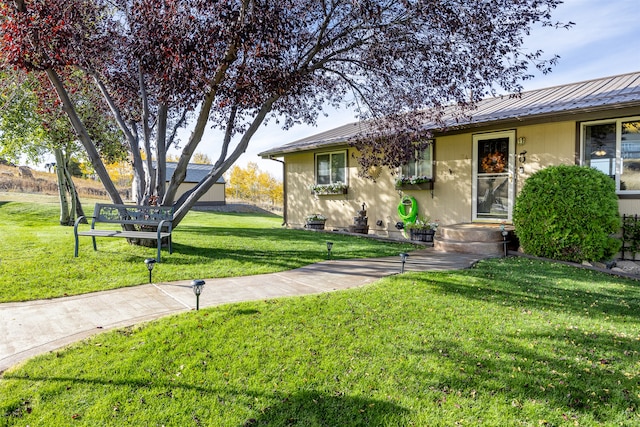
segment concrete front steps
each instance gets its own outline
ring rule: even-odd
[[[501,230],[500,224],[476,223],[464,223],[439,227],[434,240],[434,249],[445,252],[502,256],[504,253],[504,241]],[[513,239],[513,226],[507,224],[504,229],[509,232],[507,239],[511,244]]]

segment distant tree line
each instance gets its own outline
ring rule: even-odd
[[[250,161],[245,169],[235,164],[225,176],[226,182],[226,197],[229,199],[236,199],[245,201],[249,201],[255,204],[264,204],[272,206],[282,206],[283,200],[283,184],[267,172],[260,170],[257,164]]]

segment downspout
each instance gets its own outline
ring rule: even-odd
[[[273,158],[273,156],[269,156],[269,159],[278,162],[282,164],[283,176],[283,221],[282,226],[287,226],[287,183],[286,166],[285,161]]]

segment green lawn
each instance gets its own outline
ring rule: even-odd
[[[0,385],[0,425],[157,426],[625,426],[640,426],[640,287],[637,282],[567,266],[516,258],[485,260],[470,270],[442,273],[412,273],[394,276],[361,288],[313,296],[236,304],[186,313],[136,327],[105,333],[65,350],[40,357],[5,373]]]
[[[74,244],[73,227],[58,226],[59,209],[55,198],[43,196],[35,203],[32,196],[4,193],[0,203],[0,302],[20,301],[64,296],[142,284],[148,282],[148,272],[143,262],[145,258],[156,256],[156,249],[130,245],[122,238],[98,238],[98,251],[94,252],[89,237],[80,238],[79,258],[73,258]],[[162,251],[162,262],[154,270],[154,281],[170,281],[197,278],[227,277],[277,272],[307,265],[326,259],[326,241],[330,238],[335,244],[332,251],[332,258],[348,258],[390,256],[416,247],[408,244],[386,243],[370,239],[337,234],[316,233],[303,230],[288,230],[281,226],[282,218],[270,215],[228,214],[209,212],[191,212],[176,229],[173,236],[174,254]],[[84,202],[86,211],[92,212],[93,204]],[[7,201],[8,197],[18,201]]]

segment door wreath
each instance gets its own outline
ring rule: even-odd
[[[417,202],[415,198],[411,196],[405,195],[401,200],[399,204],[397,209],[399,217],[403,220],[404,223],[414,223],[418,215]],[[410,205],[411,206],[409,212],[407,212],[406,208]]]
[[[496,151],[486,155],[481,161],[481,165],[484,173],[501,173],[505,170],[506,166],[506,162],[504,154],[498,151]]]

